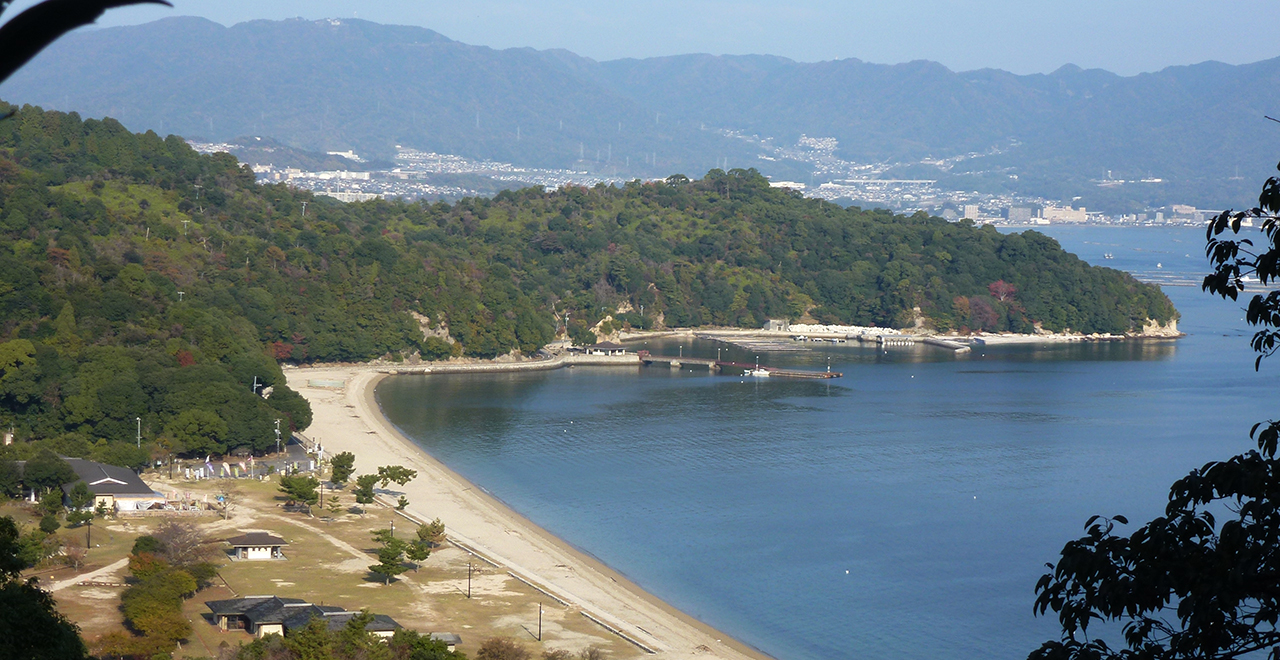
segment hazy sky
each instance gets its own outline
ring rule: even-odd
[[[1275,0],[886,0],[657,0],[622,2],[579,0],[541,0],[534,2],[494,0],[173,0],[175,8],[120,9],[109,12],[100,25],[140,23],[171,15],[200,15],[227,25],[254,19],[357,17],[380,22],[425,26],[461,42],[496,47],[564,48],[598,60],[698,52],[778,54],[807,62],[854,57],[877,63],[894,63],[918,59],[936,60],[957,71],[991,66],[1019,73],[1049,72],[1066,63],[1130,74],[1213,59],[1230,63],[1250,62],[1280,56],[1280,45],[1274,38],[1274,26],[1280,23],[1280,3]],[[36,1],[18,0],[11,13]]]

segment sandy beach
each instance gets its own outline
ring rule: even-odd
[[[636,657],[682,658],[689,657],[762,660],[770,657],[744,645],[664,603],[598,561],[543,530],[441,464],[404,437],[383,416],[374,398],[374,387],[387,374],[372,366],[285,369],[288,384],[310,401],[315,419],[305,435],[322,445],[327,456],[347,450],[355,455],[357,475],[373,472],[381,465],[399,464],[417,470],[419,476],[402,489],[410,502],[408,512],[421,519],[441,518],[450,538],[616,631],[631,642]]]

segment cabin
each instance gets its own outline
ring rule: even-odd
[[[620,356],[626,353],[625,347],[621,345],[609,342],[602,342],[584,348],[583,352],[588,355]]]
[[[250,596],[243,598],[213,601],[208,601],[204,604],[211,610],[216,625],[223,631],[241,630],[257,637],[262,637],[269,634],[283,634],[283,623],[285,619],[312,606],[304,600],[295,598],[283,598],[275,596]]]
[[[273,634],[284,635],[291,631],[303,628],[316,618],[323,619],[330,630],[337,630],[345,627],[360,612],[350,612],[339,606],[314,605],[301,599],[272,596],[251,596],[243,598],[213,601],[208,601],[204,604],[210,609],[215,623],[222,631],[242,631],[259,638]],[[374,614],[365,626],[365,630],[381,638],[389,638],[402,626],[387,615]]]
[[[233,560],[281,560],[286,559],[281,550],[287,543],[284,539],[265,532],[249,532],[236,537],[225,539],[231,549],[229,555]]]
[[[143,511],[154,508],[163,508],[166,500],[164,495],[155,491],[130,469],[78,458],[64,458],[79,479],[62,486],[64,493],[69,495],[76,484],[83,482],[94,496],[94,509],[100,505],[116,511]]]

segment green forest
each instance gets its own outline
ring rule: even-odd
[[[1039,232],[1004,235],[993,228],[833,205],[774,188],[754,170],[711,171],[699,181],[676,175],[662,181],[550,191],[532,188],[450,203],[383,200],[346,204],[281,185],[262,185],[229,154],[199,155],[179,137],[132,133],[114,120],[0,105],[19,112],[0,125],[0,423],[23,440],[9,450],[15,459],[47,446],[65,455],[138,466],[162,454],[199,455],[274,447],[276,418],[299,430],[311,422],[307,402],[285,386],[280,364],[322,362],[532,353],[565,331],[579,342],[595,340],[588,329],[610,314],[624,327],[760,326],[770,317],[901,328],[921,322],[938,330],[1065,330],[1121,333],[1152,319],[1165,323],[1178,313],[1160,290],[1118,271],[1088,265]]]

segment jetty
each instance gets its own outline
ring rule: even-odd
[[[927,344],[954,351],[957,354],[972,352],[969,345],[956,341],[934,337],[927,336],[920,339],[921,343]]]
[[[697,358],[678,356],[665,356],[651,354],[645,351],[640,351],[640,361],[647,366],[666,366],[670,368],[679,369],[685,366],[693,366],[705,368],[714,373],[723,373],[724,369],[729,369],[747,371],[757,368],[757,365],[706,358]],[[767,371],[770,377],[800,379],[827,379],[840,378],[844,375],[840,372],[827,371],[823,372],[767,367],[758,367]]]

